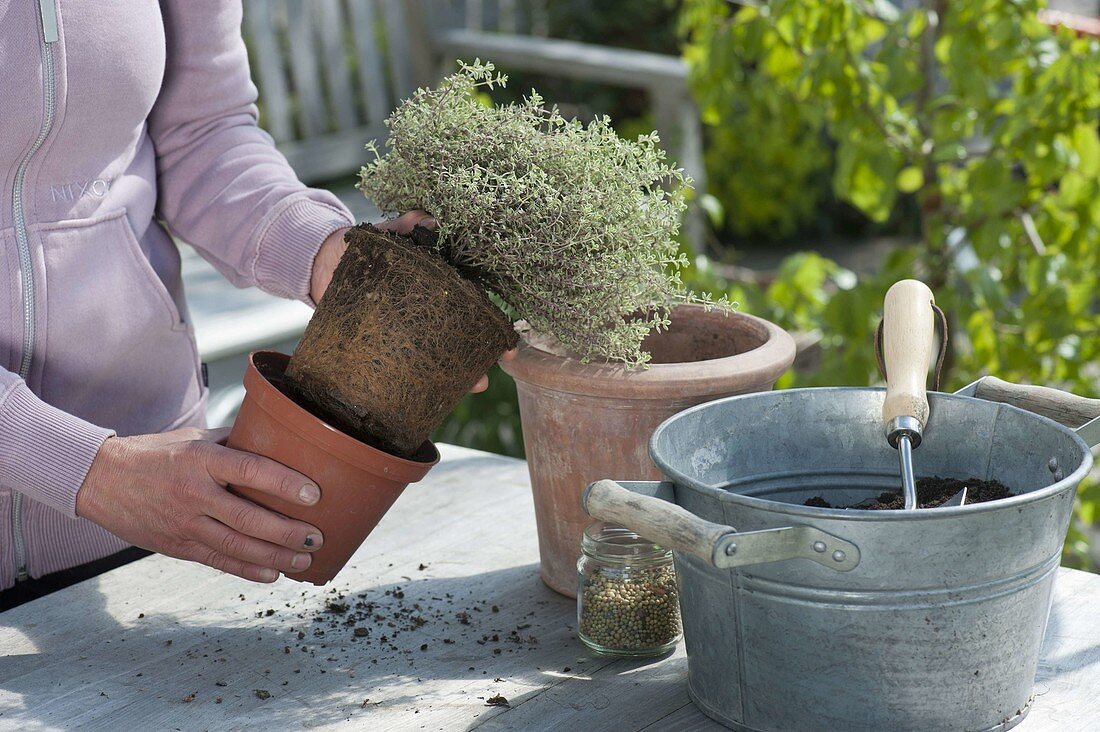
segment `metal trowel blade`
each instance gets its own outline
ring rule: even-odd
[[[967,488],[965,487],[941,505],[941,507],[945,507],[962,506],[965,501],[967,493]]]

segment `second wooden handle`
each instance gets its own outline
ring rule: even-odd
[[[923,428],[927,420],[929,409],[926,392],[927,376],[933,353],[934,328],[933,293],[925,284],[916,280],[904,280],[896,283],[887,292],[884,305],[883,350],[888,386],[883,409],[883,421],[888,427],[897,417],[912,417],[918,420]]]
[[[1100,399],[1090,399],[1047,387],[1031,385],[1024,385],[1007,382],[995,377],[987,376],[979,382],[975,394],[978,398],[1012,405],[1052,419],[1068,427],[1076,428],[1100,415]]]
[[[720,539],[734,530],[729,527],[712,523],[698,517],[681,507],[654,497],[641,495],[631,492],[612,480],[601,480],[590,485],[583,497],[583,508],[592,517],[624,526],[663,547],[691,553],[713,565],[715,548]]]

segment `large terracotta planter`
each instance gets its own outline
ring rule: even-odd
[[[289,357],[275,352],[256,352],[251,355],[244,379],[246,396],[227,442],[230,448],[256,453],[275,460],[311,478],[321,488],[322,498],[312,507],[289,503],[251,489],[232,486],[234,492],[258,504],[289,517],[309,523],[320,529],[324,538],[322,547],[314,553],[311,567],[304,572],[285,575],[290,579],[322,585],[333,579],[344,566],[408,484],[422,479],[439,460],[438,451],[429,441],[423,444],[413,461],[396,457],[356,440],[311,414],[286,396],[279,388]]]
[[[741,313],[727,314],[692,304],[676,308],[669,331],[650,336],[644,347],[653,355],[649,369],[628,369],[620,364],[588,363],[541,349],[528,337],[520,346],[518,357],[501,365],[517,381],[526,455],[533,489],[543,581],[558,593],[573,597],[576,593],[576,567],[583,530],[592,520],[581,510],[580,495],[589,483],[612,476],[634,480],[661,479],[647,452],[647,441],[661,421],[686,408],[722,397],[768,390],[793,363],[796,343],[788,333],[768,321]]]

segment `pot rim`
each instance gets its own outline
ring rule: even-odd
[[[419,482],[440,460],[439,451],[431,441],[424,443],[430,449],[429,460],[419,461],[398,457],[356,439],[313,414],[296,403],[275,386],[256,366],[255,359],[266,357],[279,361],[289,362],[289,356],[276,351],[260,350],[249,354],[244,383],[247,398],[251,398],[278,423],[321,450],[334,455],[350,464],[386,479],[410,483]],[[288,421],[279,416],[278,411],[289,411],[294,421]]]
[[[765,340],[761,345],[748,351],[720,358],[686,362],[652,364],[645,368],[630,368],[621,363],[582,363],[579,359],[550,353],[521,340],[518,358],[501,362],[502,369],[515,379],[556,391],[618,399],[666,399],[670,396],[686,398],[719,392],[725,387],[727,393],[744,390],[746,384],[775,381],[792,365],[796,354],[796,345],[792,336],[777,325],[760,317],[733,311],[725,316],[745,325]],[[682,304],[675,309],[679,313],[688,312],[697,316],[714,314],[715,310],[694,304]]]
[[[930,520],[974,514],[978,512],[1006,509],[1036,502],[1075,488],[1089,473],[1093,464],[1091,450],[1075,431],[1051,419],[1011,405],[943,392],[928,392],[936,398],[993,404],[998,408],[1015,411],[1037,422],[1037,427],[1048,429],[1053,428],[1069,436],[1077,445],[1084,457],[1078,468],[1061,480],[1041,489],[1018,494],[1007,498],[962,506],[912,510],[878,510],[826,508],[800,505],[739,494],[711,485],[699,482],[674,468],[659,454],[656,445],[659,438],[679,417],[721,403],[754,398],[768,398],[768,395],[828,391],[840,394],[858,392],[886,392],[882,387],[814,387],[748,394],[728,397],[697,405],[677,413],[660,424],[648,441],[648,452],[655,465],[678,485],[695,490],[723,501],[806,519],[815,518],[841,519],[847,521],[899,521]]]

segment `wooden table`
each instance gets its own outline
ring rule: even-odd
[[[575,637],[575,603],[545,588],[538,578],[538,553],[526,465],[522,461],[446,446],[443,461],[424,482],[410,487],[337,580],[324,589],[285,580],[269,586],[254,585],[194,564],[153,556],[0,615],[0,729],[194,730],[336,728],[383,730],[719,730],[688,701],[684,647],[656,662],[611,660],[589,653]],[[1065,569],[1060,577],[1032,710],[1019,731],[1097,730],[1100,723],[1100,577]],[[485,705],[487,698],[505,696],[511,707]],[[349,605],[346,613],[325,611],[332,601]]]

